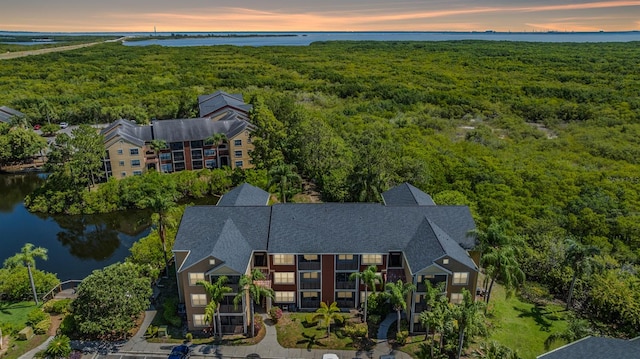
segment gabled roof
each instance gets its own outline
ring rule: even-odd
[[[246,129],[250,127],[248,122],[236,119],[224,121],[213,121],[208,118],[195,118],[191,119],[157,120],[152,122],[153,138],[165,140],[167,143],[176,142],[205,139],[215,133],[224,133],[228,139],[233,138]]]
[[[104,142],[107,143],[113,139],[113,138],[120,137],[131,143],[143,147],[145,142],[151,141],[152,138],[151,133],[151,128],[148,126],[140,126],[131,121],[123,119],[120,119],[115,121],[105,128],[101,130],[100,134],[104,137]]]
[[[8,123],[11,119],[13,117],[26,117],[24,116],[26,115],[21,112],[11,108],[4,106],[0,106],[0,122],[4,122]]]
[[[638,338],[630,340],[626,340],[613,338],[597,337],[589,336],[544,354],[537,357],[539,359],[582,359],[586,358],[593,359],[635,359],[640,358],[640,341]]]
[[[216,91],[215,93],[208,95],[204,95],[198,96],[199,113],[201,117],[206,117],[226,107],[231,107],[244,112],[249,112],[252,107],[251,105],[244,103],[242,94],[230,94],[223,91]]]
[[[255,187],[247,183],[243,183],[243,184],[233,189],[222,196],[218,201],[217,206],[267,206],[270,197],[269,193],[257,187]]]
[[[197,263],[212,256],[220,259],[229,267],[244,273],[252,250],[263,249],[267,247],[270,208],[266,206],[252,207],[228,207],[206,206],[195,206],[186,208],[177,233],[173,251],[189,251],[187,257],[180,267],[180,271],[185,270]],[[242,266],[241,271],[237,268]]]
[[[430,196],[417,188],[407,183],[402,184],[392,188],[382,194],[385,205],[403,206],[410,205],[422,205],[424,206],[429,205],[433,206],[436,205]]]

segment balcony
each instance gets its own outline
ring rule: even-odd
[[[321,283],[319,279],[317,280],[301,280],[300,283],[300,289],[320,289],[321,287]]]
[[[337,281],[336,284],[336,289],[355,289],[356,287],[356,282],[354,281]]]
[[[317,262],[299,262],[298,265],[298,269],[301,270],[320,270],[321,268],[321,264],[318,260]]]
[[[355,308],[355,301],[353,298],[345,299],[347,298],[343,299],[337,299],[336,302],[338,307],[341,308]]]
[[[320,306],[320,302],[319,298],[317,299],[302,299],[300,307],[303,308],[319,308]]]
[[[241,303],[239,303],[237,307],[237,309],[235,305],[225,304],[220,306],[220,312],[223,313],[242,313],[242,310],[243,308]]]
[[[405,273],[403,269],[389,269],[387,270],[386,281],[387,283],[392,282],[396,282],[399,280],[403,280],[401,281],[406,282],[406,277]]]

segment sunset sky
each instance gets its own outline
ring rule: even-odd
[[[356,0],[168,0],[0,0],[0,31],[91,32],[152,32],[155,26],[158,32],[199,31],[442,31],[553,31],[623,31],[640,29],[640,0],[589,1],[585,0]]]

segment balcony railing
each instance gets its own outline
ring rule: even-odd
[[[298,269],[301,270],[320,270],[321,268],[321,264],[318,260],[318,262],[299,262],[298,265]]]
[[[308,281],[302,280],[300,283],[300,289],[319,289],[321,288],[321,284],[320,280]]]
[[[237,307],[233,305],[221,305],[220,308],[220,312],[223,313],[242,313],[242,310],[243,308],[240,302]]]
[[[338,299],[337,301],[336,299],[337,306],[341,308],[354,308],[355,306],[355,300],[353,299]]]
[[[355,271],[359,269],[358,263],[356,260],[350,261],[342,261],[338,260],[336,264],[336,269],[339,270],[351,270]]]
[[[356,282],[354,281],[350,281],[342,282],[344,281],[340,281],[336,282],[336,289],[355,289],[356,287]]]
[[[318,299],[316,300],[302,300],[301,303],[301,308],[319,308],[320,306],[320,300]]]

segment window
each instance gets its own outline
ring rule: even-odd
[[[206,306],[207,304],[206,294],[191,294],[191,300],[192,306],[196,307],[201,306]]]
[[[242,146],[242,141],[241,139],[237,139],[235,140],[234,141],[234,145],[237,146]]]
[[[189,285],[194,286],[199,281],[204,281],[205,277],[204,273],[188,273],[189,283]]]
[[[184,159],[184,152],[182,151],[176,151],[178,152],[173,152],[173,155],[174,161],[183,161]]]
[[[170,143],[170,148],[172,151],[181,150],[183,149],[183,143],[181,142],[174,142]]]
[[[121,177],[126,177],[127,173],[123,171],[122,173],[121,171]]]
[[[185,170],[185,163],[183,162],[177,162],[179,163],[175,163],[175,171],[180,171]]]
[[[293,265],[294,263],[294,256],[292,255],[280,254],[276,254],[274,255],[273,256],[273,264],[276,265]]]
[[[216,155],[216,153],[215,149],[205,149],[204,152],[204,156],[209,157],[211,157]]]
[[[139,167],[140,165],[140,160],[131,160],[131,166],[134,167]]]
[[[353,298],[353,292],[336,292],[337,299],[338,298]]]
[[[173,165],[169,163],[170,164],[162,164],[161,167],[161,171],[164,172],[173,172]]]
[[[238,158],[241,158],[242,156],[242,150],[237,150],[235,151],[234,152],[234,156]]]
[[[197,160],[192,162],[192,169],[202,169],[203,167],[203,161],[199,160]]]
[[[190,144],[191,148],[202,148],[203,146],[203,141],[201,140],[197,140],[199,141],[191,141]]]
[[[193,317],[193,325],[196,327],[204,327],[207,325],[205,321],[205,315],[203,314],[194,314]]]
[[[278,303],[293,303],[294,301],[295,292],[291,291],[275,291],[275,302]]]
[[[274,273],[274,284],[293,284],[296,282],[294,281],[295,273],[293,272],[278,272]]]
[[[382,255],[378,254],[363,254],[362,257],[362,264],[365,265],[377,265],[382,264]]]
[[[304,255],[302,256],[305,261],[317,261],[319,260],[319,256],[317,255]]]
[[[167,152],[163,152],[165,153],[160,153],[159,158],[163,161],[170,161],[171,159],[171,153]]]
[[[133,171],[133,175],[135,176],[139,176],[142,175],[142,171],[138,171],[140,170],[136,171]]]
[[[453,275],[453,280],[452,284],[457,285],[464,285],[468,284],[468,279],[469,273],[467,272],[454,272]]]
[[[191,158],[194,159],[201,159],[203,158],[203,154],[202,150],[198,149],[191,151]]]
[[[449,260],[450,259],[446,258],[444,259],[443,259],[442,263],[445,265],[449,264]]]
[[[235,161],[235,166],[238,168],[242,168],[243,166],[243,161]]]
[[[354,255],[348,255],[340,254],[342,255],[338,255],[338,259],[341,260],[345,261],[349,261],[353,260]]]
[[[130,151],[130,155],[138,155],[139,153],[139,149],[137,148],[131,148]]]
[[[451,293],[450,302],[454,304],[461,304],[463,301],[463,297],[462,293]]]
[[[319,276],[319,272],[305,272],[303,273],[302,274],[302,278],[305,279],[317,279]]]
[[[215,159],[213,160],[206,160],[205,163],[206,168],[217,168],[217,163]]]
[[[119,166],[123,167],[124,165],[125,167],[125,161],[121,160],[123,161],[119,161]]]
[[[123,150],[122,149],[118,149],[117,152],[118,155],[122,155],[123,154]]]

